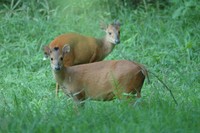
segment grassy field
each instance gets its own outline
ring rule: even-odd
[[[163,133],[171,132],[178,133],[196,133],[200,131],[200,8],[198,0],[192,0],[184,3],[180,0],[174,1],[163,9],[148,4],[135,9],[113,4],[115,1],[111,0],[111,8],[106,4],[107,0],[97,1],[99,0],[80,0],[77,5],[77,1],[69,0],[65,3],[61,0],[57,2],[52,0],[49,2],[42,0],[38,3],[17,1],[11,0],[15,3],[0,4],[0,53],[1,57],[0,62],[0,133],[13,132],[57,132],[94,133],[115,132],[124,133],[132,132]],[[43,54],[42,47],[47,44],[57,36],[63,33],[70,32],[77,32],[85,35],[97,37],[102,37],[105,33],[99,29],[99,22],[104,21],[107,23],[112,22],[115,18],[120,20],[122,24],[121,29],[121,42],[105,60],[118,59],[124,59],[133,60],[145,65],[148,70],[159,76],[168,86],[172,91],[179,105],[175,104],[170,94],[152,73],[149,74],[151,83],[145,82],[142,91],[142,98],[137,100],[136,104],[130,106],[126,100],[116,100],[108,102],[86,101],[86,105],[84,109],[80,109],[78,114],[74,111],[72,99],[67,98],[61,91],[59,97],[55,98],[55,82],[52,75],[49,61],[43,61]]]

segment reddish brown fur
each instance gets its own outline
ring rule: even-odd
[[[115,45],[115,44],[119,43],[120,35],[120,26],[119,22],[116,22],[107,26],[102,26],[102,28],[106,31],[106,35],[104,38],[100,39],[98,39],[91,37],[84,36],[76,33],[70,33],[61,35],[54,39],[49,45],[44,47],[44,52],[46,56],[49,56],[50,54],[48,50],[48,46],[51,49],[55,47],[57,47],[61,50],[65,44],[70,45],[71,50],[70,53],[66,54],[64,57],[64,65],[65,67],[70,66],[81,64],[89,63],[103,60],[113,49]],[[56,91],[56,96],[59,88],[57,84]],[[108,33],[112,33],[111,35]]]
[[[63,54],[57,54],[61,52],[52,49],[50,56],[53,60],[51,62],[52,69],[56,80],[63,89],[66,94],[74,94],[74,100],[81,101],[88,98],[96,100],[111,100],[115,97],[121,98],[123,95],[123,93],[128,93],[137,94],[137,98],[141,97],[141,89],[147,73],[146,69],[142,66],[134,62],[123,60],[102,61],[94,63],[79,65],[67,67],[62,67],[62,63],[64,63],[61,58],[64,54],[69,52],[69,48],[63,47]],[[60,69],[56,71],[55,66],[59,65]]]

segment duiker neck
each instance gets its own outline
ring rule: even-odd
[[[65,68],[63,67],[64,68],[60,68],[62,69],[57,71],[53,70],[52,70],[54,77],[56,81],[59,85],[61,85],[65,78],[66,77],[65,72]]]
[[[116,45],[108,41],[109,40],[105,37],[101,39],[102,45],[102,49],[101,47],[104,58],[106,56],[111,52],[112,52],[112,51],[115,46]]]

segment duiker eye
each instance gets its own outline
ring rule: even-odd
[[[63,58],[63,57],[61,57],[60,59],[62,62]]]
[[[110,32],[109,32],[108,31],[109,35],[113,34]]]
[[[51,62],[53,59],[54,58],[51,58]]]

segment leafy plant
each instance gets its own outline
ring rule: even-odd
[[[200,5],[198,0],[182,1],[172,0],[170,5],[161,10],[158,10],[150,4],[146,5],[148,10],[146,11],[144,7],[135,9],[120,5],[114,0],[109,1],[112,7],[109,9],[108,0],[98,1],[100,0],[48,0],[37,0],[33,1],[27,0],[6,0],[1,6],[2,7],[0,18],[0,53],[1,57],[0,62],[0,132],[68,132],[93,132],[97,133],[106,132],[168,132],[195,133],[200,131],[199,119],[200,97],[200,69],[199,65],[200,59],[199,55],[200,47],[199,13]],[[145,81],[141,94],[142,98],[137,100],[134,105],[130,105],[128,100],[115,100],[109,102],[86,100],[86,106],[77,113],[73,109],[73,102],[61,92],[58,98],[55,97],[54,87],[55,83],[50,67],[49,61],[42,61],[43,55],[42,47],[50,42],[58,35],[69,32],[76,32],[85,35],[97,37],[101,37],[103,34],[99,27],[99,21],[112,22],[117,17],[121,23],[121,38],[120,43],[105,60],[112,60],[123,59],[132,60],[141,63],[150,71],[154,72],[159,78],[165,82],[172,91],[179,105],[176,105],[170,95],[153,75],[149,73],[151,83],[149,84]],[[187,6],[187,2],[192,3]]]
[[[2,11],[5,12],[8,17],[12,16],[23,10],[22,6],[21,8],[22,3],[21,0],[16,0],[18,1],[12,0],[11,1],[9,5],[3,4],[3,5],[5,9]]]

